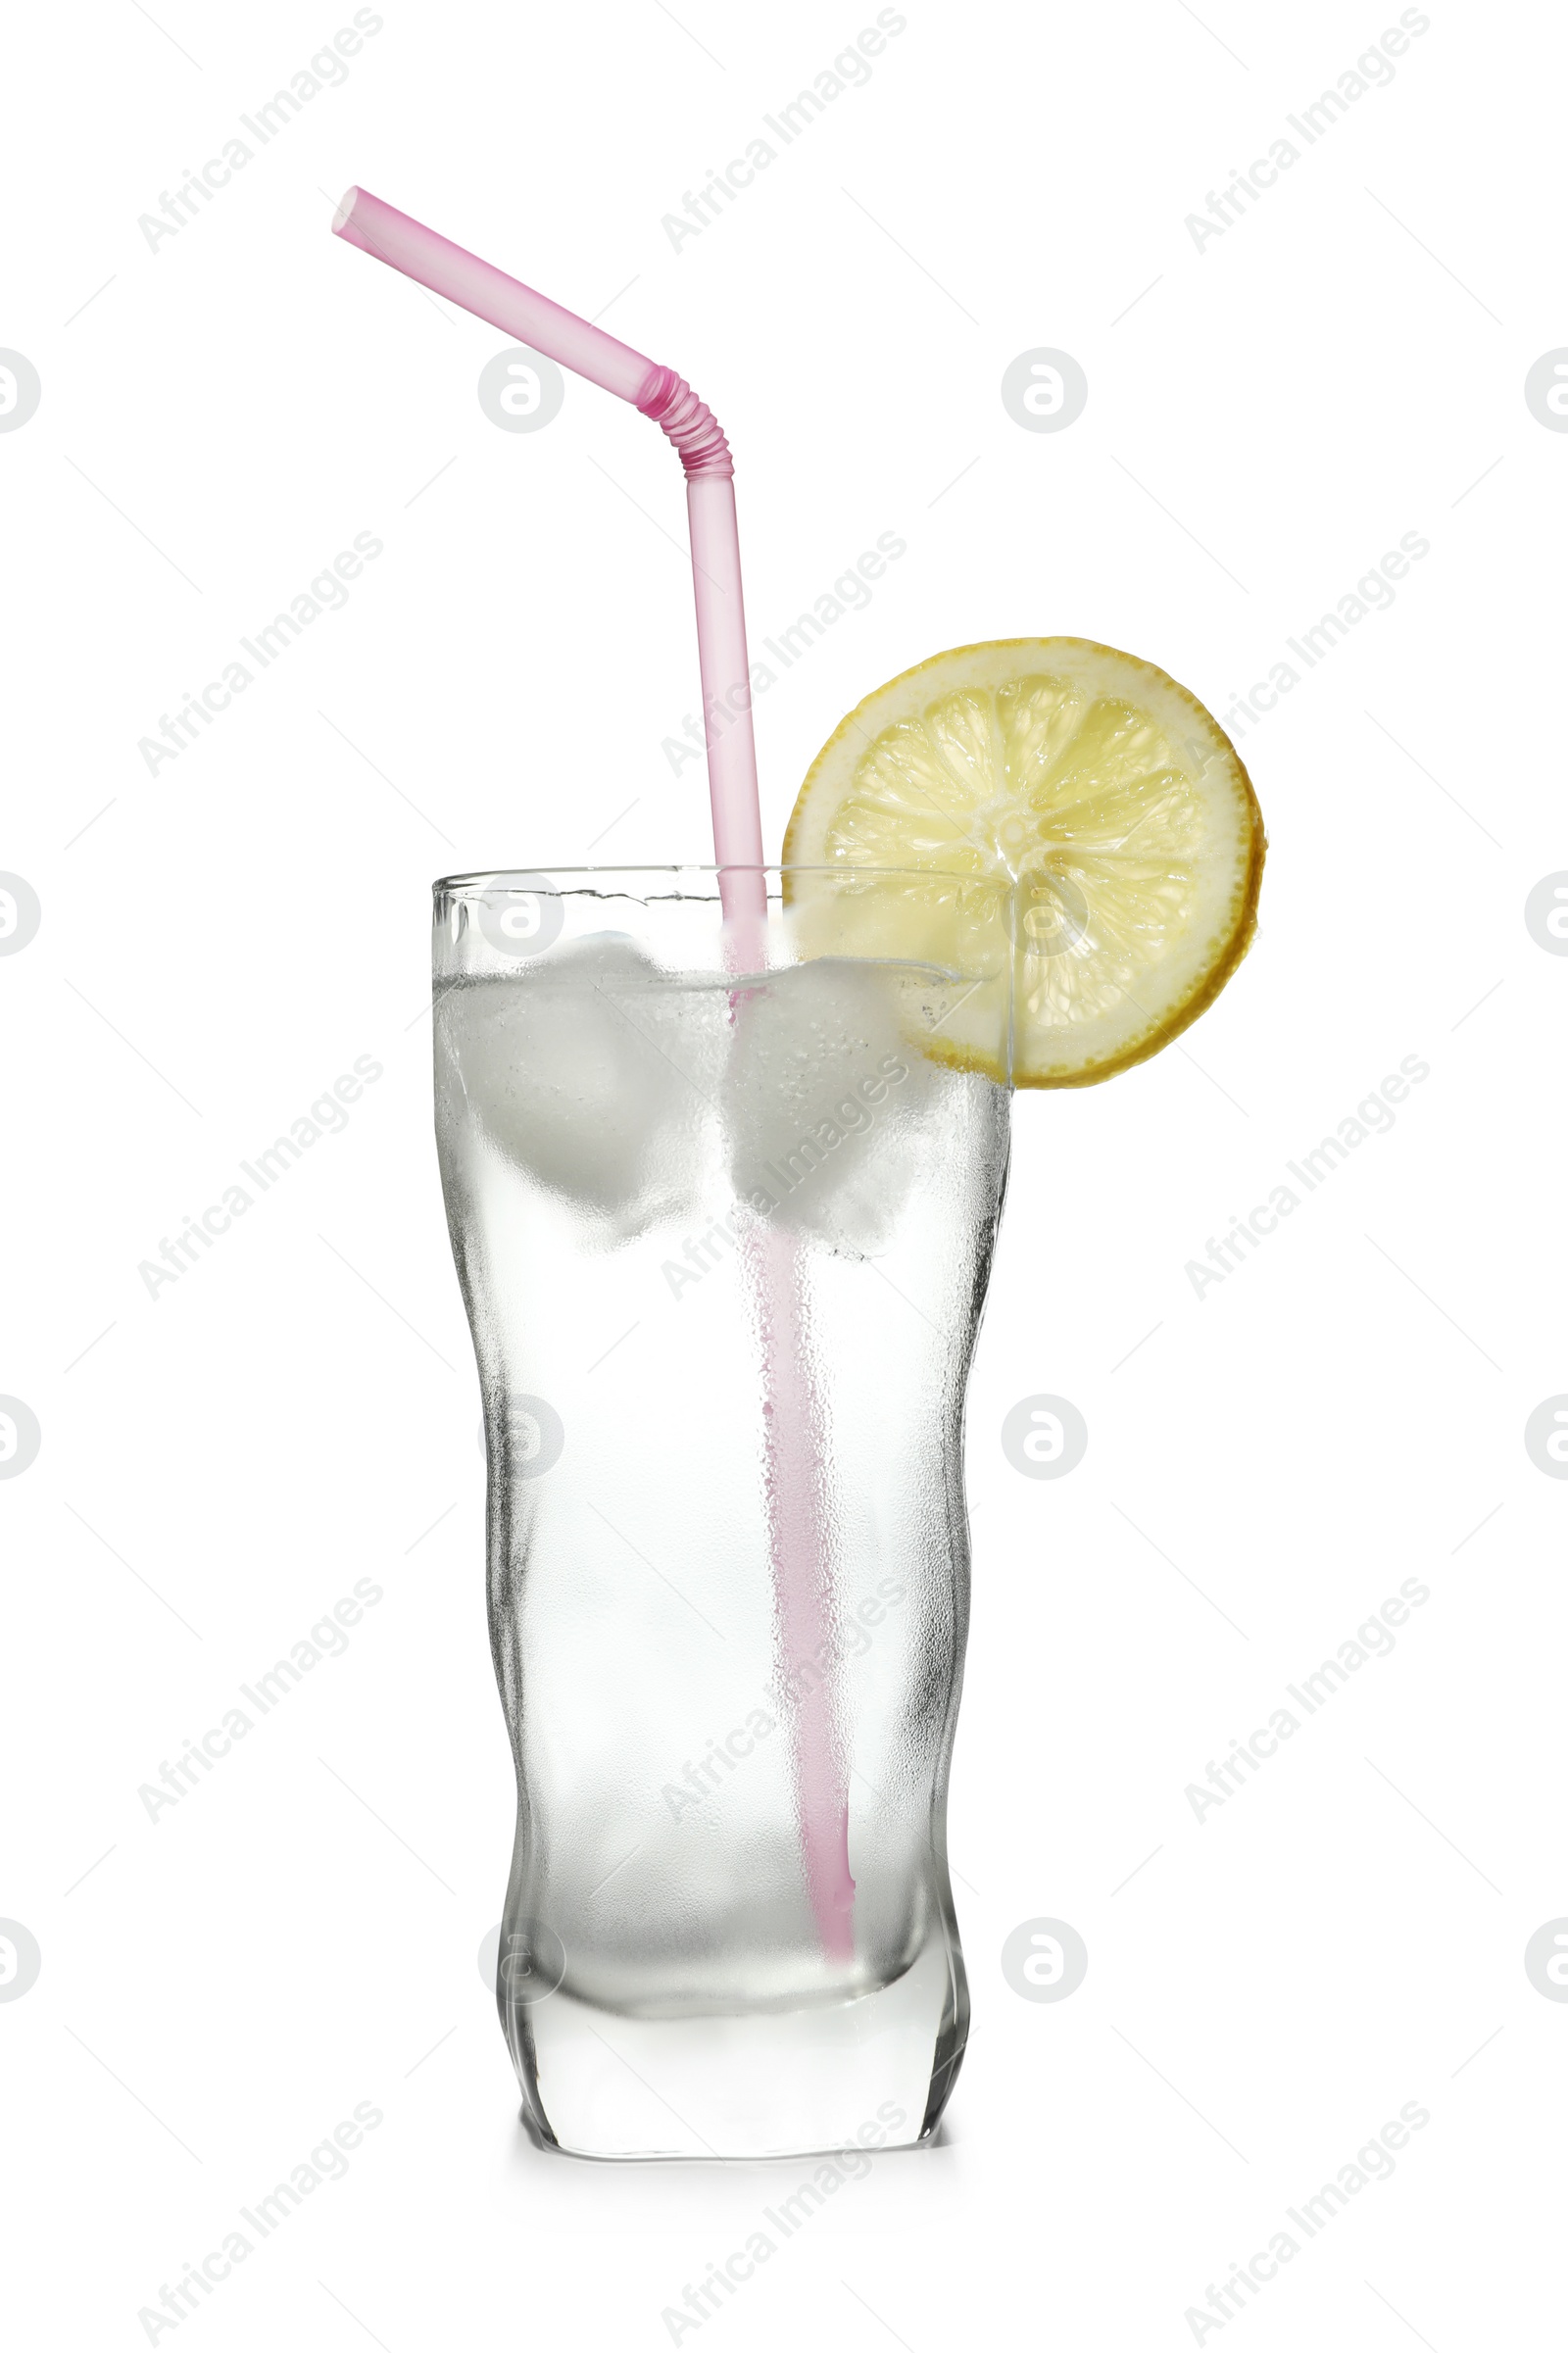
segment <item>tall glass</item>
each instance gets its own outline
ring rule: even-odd
[[[969,2006],[945,1855],[945,1800],[968,1613],[962,1406],[1007,1170],[1011,906],[994,881],[855,868],[769,870],[765,938],[725,939],[712,868],[463,875],[434,886],[436,1123],[450,1232],[479,1366],[487,1436],[489,1627],[517,1778],[517,1828],[502,1932],[497,2001],[531,2121],[547,2143],[598,2157],[750,2157],[921,2140],[937,2124],[964,2046]],[[910,961],[908,939],[937,943],[940,961]]]

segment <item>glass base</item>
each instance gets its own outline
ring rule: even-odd
[[[762,2159],[917,2145],[934,2132],[961,2058],[968,2006],[940,1938],[933,1938],[903,1977],[853,2000],[786,2011],[670,2018],[632,2017],[584,2002],[562,1987],[547,1999],[504,2008],[503,2019],[529,2113],[545,2142],[566,2153],[604,2159]]]

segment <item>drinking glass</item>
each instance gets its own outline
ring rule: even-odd
[[[845,867],[767,869],[765,938],[754,927],[740,960],[711,867],[512,871],[444,879],[434,889],[435,1120],[449,1227],[483,1390],[488,1474],[488,1609],[493,1654],[515,1764],[518,1812],[498,1966],[498,2005],[530,2120],[544,2142],[594,2157],[753,2157],[920,2141],[935,2129],[964,2049],[969,2004],[945,1853],[945,1802],[966,1631],[969,1558],[962,1472],[964,1394],[1003,1200],[1008,1150],[1009,889],[989,879]],[[909,938],[936,943],[936,961],[909,958]]]

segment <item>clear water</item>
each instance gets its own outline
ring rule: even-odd
[[[913,2141],[930,2131],[950,2090],[966,2031],[968,2000],[944,1854],[944,1803],[967,1616],[968,1553],[961,1478],[963,1394],[1002,1201],[1008,1141],[1006,1090],[932,1057],[963,982],[917,966],[823,959],[745,981],[664,969],[630,936],[583,936],[514,970],[440,979],[435,1023],[437,1129],[449,1220],[484,1391],[489,1465],[489,1610],[494,1655],[516,1763],[519,1816],[501,1944],[500,2011],[532,2118],[546,2140],[597,2155],[762,2155],[845,2145],[880,2117],[883,2140]],[[797,1592],[780,1587],[780,1516],[793,1509]],[[781,1330],[801,1380],[779,1390]],[[806,1430],[780,1454],[780,1413]]]

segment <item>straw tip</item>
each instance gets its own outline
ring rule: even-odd
[[[338,205],[331,223],[332,234],[342,234],[350,221],[361,194],[360,188],[356,184],[348,188]]]

